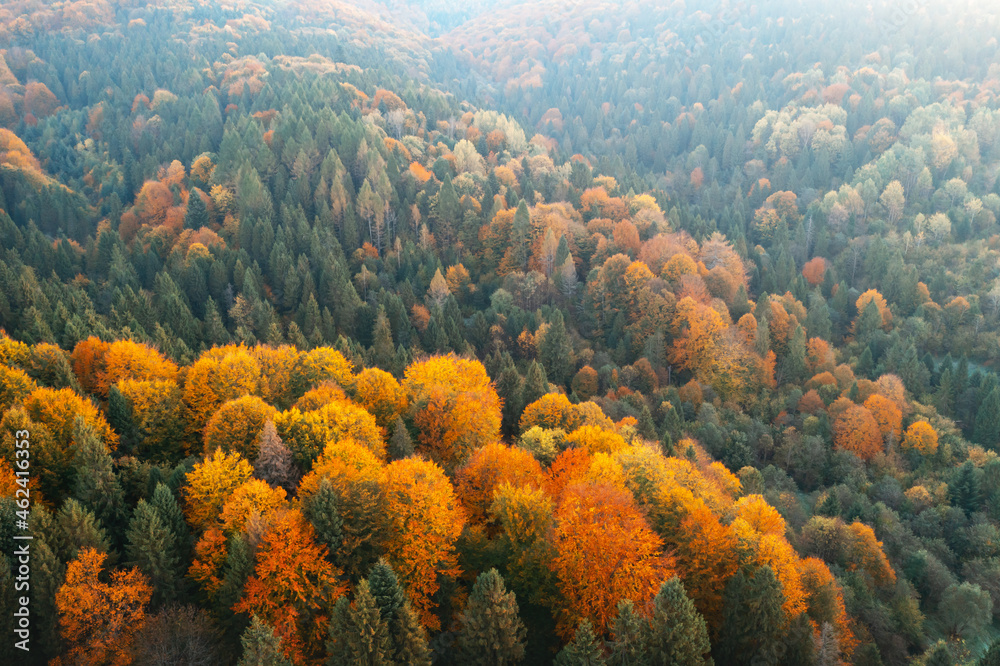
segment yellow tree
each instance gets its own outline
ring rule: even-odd
[[[439,629],[440,623],[434,612],[433,595],[438,591],[440,577],[456,578],[459,574],[455,545],[464,525],[464,517],[450,482],[441,468],[432,462],[414,457],[395,461],[386,467],[386,517],[389,524],[387,550],[388,559],[404,584],[423,625],[431,629]]]
[[[907,428],[903,442],[903,449],[911,451],[915,451],[923,455],[932,455],[937,452],[938,444],[938,435],[934,428],[926,421],[921,420],[913,423]]]
[[[238,452],[226,453],[217,448],[212,454],[201,462],[195,464],[193,469],[187,476],[183,491],[185,498],[185,514],[190,524],[199,529],[206,527],[216,520],[223,506],[233,492],[252,476],[252,466]]]
[[[726,325],[720,314],[710,307],[698,303],[688,296],[678,301],[673,327],[675,338],[670,351],[670,360],[691,371],[700,379],[707,381],[711,376],[711,368],[717,354],[717,346]]]
[[[246,395],[223,404],[209,420],[205,428],[204,439],[204,448],[206,455],[219,448],[226,452],[237,452],[250,461],[256,459],[258,451],[258,438],[268,420],[274,419],[276,409],[256,396]]]
[[[358,405],[346,400],[335,400],[315,410],[303,412],[296,408],[274,415],[274,422],[280,436],[294,456],[295,460],[306,471],[323,451],[327,442],[351,439],[365,446],[380,458],[385,458],[385,446],[382,433],[374,417]]]
[[[406,370],[403,385],[410,402],[410,412],[419,431],[418,440],[421,449],[446,469],[451,470],[477,448],[498,439],[501,420],[501,401],[482,364],[475,360],[462,359],[450,354],[446,356],[437,356],[413,364]]]
[[[355,396],[361,406],[374,416],[379,426],[386,429],[394,422],[396,418],[405,412],[408,406],[407,396],[402,387],[391,374],[377,368],[367,368],[357,375],[355,385]]]
[[[501,443],[491,443],[475,451],[466,463],[455,472],[456,491],[470,523],[480,523],[485,519],[486,513],[493,501],[495,491],[503,482],[518,487],[525,486],[538,487],[543,477],[543,471],[537,460],[525,449],[518,447],[508,447]]]
[[[211,349],[203,353],[188,369],[185,380],[184,399],[191,413],[190,425],[193,431],[200,434],[212,414],[225,402],[257,391],[260,378],[260,366],[250,351],[244,346],[230,345]]]

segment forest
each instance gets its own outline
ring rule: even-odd
[[[601,0],[7,0],[0,5],[0,459],[0,663],[36,665],[427,666],[841,666],[1000,666],[1000,8],[988,1]]]

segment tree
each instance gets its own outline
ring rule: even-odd
[[[391,663],[391,648],[388,624],[381,616],[380,609],[371,593],[368,581],[362,580],[356,588],[353,603],[349,602],[346,597],[339,598],[333,609],[329,627],[329,640],[327,643],[327,666],[386,666]]]
[[[572,360],[573,349],[565,328],[562,312],[557,309],[553,313],[543,339],[539,347],[539,359],[545,368],[547,377],[560,386],[565,386],[573,367]]]
[[[601,640],[595,635],[593,627],[589,620],[584,619],[576,630],[573,639],[558,654],[554,662],[555,666],[603,666],[608,663],[604,653],[604,649]]]
[[[869,410],[862,406],[852,405],[837,418],[834,423],[834,440],[837,448],[854,454],[866,461],[871,460],[875,455],[883,450],[881,433],[878,424]]]
[[[938,448],[938,437],[937,433],[931,425],[925,421],[921,420],[911,424],[906,430],[902,445],[905,450],[914,451],[923,455],[934,455]]]
[[[225,402],[210,418],[205,428],[204,442],[206,455],[220,448],[226,452],[236,452],[249,460],[255,460],[258,455],[258,445],[262,431],[266,423],[271,422],[277,412],[274,407],[265,403],[260,397],[247,395]]]
[[[610,650],[608,662],[611,666],[643,666],[652,663],[643,640],[643,632],[647,627],[647,619],[635,611],[633,603],[629,600],[622,600],[618,605],[618,614],[613,623],[611,629],[613,640],[608,643]]]
[[[355,398],[366,410],[374,416],[379,427],[386,429],[401,415],[405,413],[408,406],[407,397],[403,389],[393,376],[386,371],[376,368],[367,368],[357,375],[355,386]]]
[[[475,451],[466,464],[457,470],[454,477],[456,493],[466,511],[468,522],[478,523],[484,520],[487,512],[494,499],[494,492],[502,483],[509,483],[517,487],[524,486],[538,487],[543,475],[542,468],[536,459],[527,451],[519,447],[508,447],[499,443],[491,443]]]
[[[392,434],[388,446],[388,454],[391,459],[396,460],[408,457],[414,454],[414,449],[410,435],[405,423],[401,416],[396,418],[392,430]]]
[[[458,572],[455,544],[464,526],[464,520],[452,487],[442,469],[432,462],[413,457],[392,462],[386,467],[385,490],[386,503],[385,514],[388,519],[386,556],[408,590],[411,601],[424,626],[433,629],[439,627],[439,620],[432,612],[435,606],[433,595],[439,590],[441,577],[455,577]]]
[[[175,536],[161,519],[156,509],[144,500],[140,500],[134,512],[126,534],[127,541],[126,550],[129,560],[146,576],[153,586],[155,604],[160,605],[175,599],[183,572],[179,570],[179,563],[176,557],[178,549]]]
[[[185,513],[190,524],[196,528],[203,528],[215,521],[229,495],[252,476],[252,467],[238,452],[226,453],[217,448],[212,455],[195,464],[193,470],[186,476],[185,495]]]
[[[501,402],[482,364],[477,361],[461,359],[453,355],[433,357],[423,362],[415,363],[406,369],[403,385],[410,402],[410,413],[419,432],[418,443],[429,456],[447,470],[452,470],[475,449],[499,438],[501,419]]]
[[[314,530],[298,511],[288,510],[275,516],[259,547],[253,574],[247,581],[243,597],[232,607],[235,612],[259,616],[273,625],[276,634],[281,638],[286,655],[294,662],[315,657],[321,652],[328,622],[326,612],[333,600],[346,593],[346,585],[339,580],[341,573],[325,559],[326,549],[316,543]]]
[[[123,518],[125,500],[123,491],[113,468],[113,461],[104,443],[100,441],[96,429],[85,421],[81,415],[75,419],[74,439],[75,457],[77,472],[73,495],[105,525],[114,530]]]
[[[265,480],[271,485],[282,487],[290,491],[297,478],[297,471],[294,465],[291,452],[278,435],[273,420],[268,420],[260,433],[257,448],[258,452],[254,465],[254,475],[258,478]]]
[[[153,591],[138,569],[111,572],[108,583],[99,578],[107,555],[91,548],[83,550],[67,567],[65,582],[56,594],[56,604],[59,612],[61,635],[67,646],[69,659],[84,663],[131,664],[130,650],[133,637],[142,627],[145,617],[145,608]]]
[[[467,605],[459,620],[462,628],[457,638],[457,650],[462,663],[486,666],[516,664],[524,658],[526,629],[518,614],[518,606],[513,592],[507,592],[502,578],[495,568],[478,575]]]
[[[967,641],[976,641],[992,620],[993,603],[988,593],[981,589],[979,585],[967,581],[960,584],[952,584],[943,593],[939,607],[939,611],[942,618],[946,618],[946,626],[951,634],[960,636]]]
[[[429,666],[431,658],[426,633],[411,605],[392,568],[385,559],[380,559],[372,568],[367,581],[372,594],[379,608],[381,618],[388,624],[391,650],[389,656],[398,664],[410,664],[414,666]]]
[[[666,560],[662,557],[662,541],[648,526],[628,491],[605,484],[578,483],[566,486],[556,513],[557,521],[554,538],[556,553],[550,566],[557,577],[561,599],[555,602],[560,634],[568,637],[581,620],[587,619],[602,634],[614,617],[619,600],[629,599],[643,605],[655,595],[658,584],[669,571]]]
[[[726,583],[724,617],[716,650],[718,662],[737,665],[748,664],[778,664],[784,651],[783,639],[787,625],[787,618],[782,608],[783,601],[780,584],[769,566],[758,567],[752,574],[741,569]]]
[[[983,400],[977,412],[973,432],[973,440],[988,447],[995,448],[1000,448],[1000,387],[995,387]]]
[[[902,413],[895,403],[882,395],[874,393],[864,402],[864,407],[869,410],[876,422],[885,441],[898,441],[902,433]]]
[[[708,663],[706,656],[710,649],[706,623],[686,594],[680,579],[675,576],[663,582],[653,602],[653,610],[648,624],[644,626],[642,639],[645,653],[652,664],[676,664],[680,666],[701,666]]]
[[[176,664],[184,664],[188,666],[212,666],[220,661],[219,646],[221,638],[215,623],[206,611],[190,606],[171,606],[148,618],[141,629],[135,636],[133,643],[134,663],[155,666],[170,666]]]
[[[285,650],[280,637],[276,635],[272,627],[262,622],[258,616],[254,615],[250,625],[243,634],[241,638],[243,652],[238,666],[292,666],[292,662],[286,657]]]
[[[208,211],[201,191],[194,187],[190,192],[188,198],[184,221],[184,228],[197,230],[208,226],[210,221]]]

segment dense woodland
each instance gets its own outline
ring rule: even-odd
[[[31,654],[0,644],[5,664],[431,664],[686,665],[1000,665],[1000,11],[983,1],[698,3],[573,1],[179,0],[10,0],[0,5],[0,329],[0,625],[13,637],[16,520],[27,520],[31,536]],[[30,509],[15,465],[19,431],[30,432]]]

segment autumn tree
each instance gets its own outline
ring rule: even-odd
[[[927,421],[920,420],[913,423],[907,428],[903,440],[902,445],[905,450],[914,451],[923,455],[932,455],[937,452],[938,444],[938,435],[934,428]]]
[[[482,364],[474,360],[467,360],[450,355],[434,357],[414,364],[406,369],[403,386],[410,401],[410,413],[418,430],[418,445],[447,470],[453,469],[475,449],[499,438],[501,415],[500,400]]]
[[[407,458],[393,462],[386,467],[385,490],[388,525],[387,558],[407,588],[412,603],[424,626],[433,629],[439,627],[439,620],[433,613],[434,605],[433,596],[440,587],[440,577],[455,577],[458,573],[455,543],[465,522],[450,483],[440,467],[431,462],[417,458]]]
[[[857,405],[853,405],[836,418],[834,425],[834,441],[837,448],[853,453],[864,460],[869,461],[877,454],[883,450],[882,435],[878,423],[867,408]]]
[[[864,401],[864,406],[871,413],[877,424],[884,440],[898,441],[902,434],[902,415],[900,410],[894,402],[877,393],[870,396]]]
[[[210,418],[205,428],[204,442],[206,455],[220,448],[225,452],[235,452],[250,460],[256,459],[259,451],[258,446],[260,434],[267,422],[272,420],[277,411],[258,397],[248,395],[225,402]]]
[[[508,447],[499,443],[491,443],[475,451],[466,463],[455,472],[455,491],[465,510],[468,520],[473,523],[479,523],[485,518],[487,511],[494,499],[494,492],[502,483],[508,483],[518,487],[526,485],[537,487],[543,475],[542,467],[529,452],[519,447]]]
[[[231,494],[252,475],[252,466],[238,453],[226,453],[217,448],[212,455],[195,464],[193,470],[187,475],[185,490],[185,513],[190,524],[196,528],[203,528],[216,520],[224,504]]]
[[[385,430],[401,415],[405,413],[408,405],[406,394],[401,386],[391,374],[377,368],[367,368],[358,374],[355,381],[355,396],[361,406],[374,416],[378,425]]]
[[[236,612],[256,615],[273,626],[276,635],[281,638],[286,656],[296,663],[315,658],[321,653],[327,630],[328,615],[332,602],[346,592],[346,586],[339,580],[340,572],[325,559],[325,548],[316,544],[313,528],[298,511],[290,510],[276,515],[260,544],[253,573],[247,581],[243,596],[232,609]]]
[[[659,583],[671,568],[661,554],[662,542],[650,529],[627,491],[605,484],[598,485],[581,483],[566,487],[556,513],[557,523],[554,536],[556,555],[551,565],[557,577],[561,596],[556,609],[561,634],[567,638],[582,619],[590,620],[600,633],[607,629],[620,599],[631,599],[643,605],[654,596]]]
[[[145,621],[145,608],[150,599],[152,590],[143,575],[135,568],[124,571],[113,571],[105,581],[100,578],[107,554],[91,549],[85,549],[67,566],[65,582],[56,594],[56,604],[59,612],[61,635],[68,648],[67,656],[75,662],[117,664],[125,665],[131,663],[130,649],[133,637]]]

